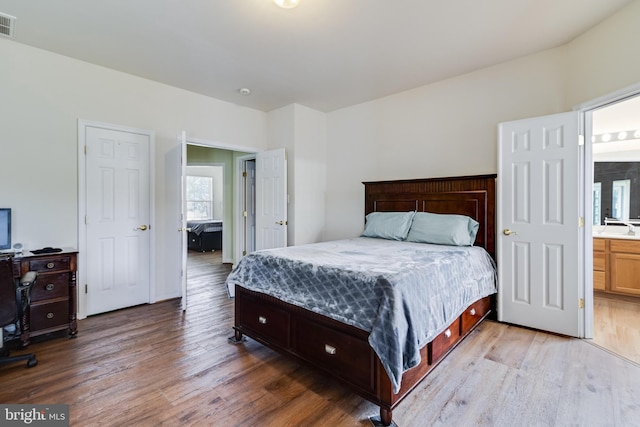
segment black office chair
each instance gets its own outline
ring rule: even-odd
[[[18,284],[14,278],[12,261],[11,257],[0,258],[0,326],[3,330],[0,333],[0,338],[4,341],[0,343],[0,365],[27,360],[27,367],[32,367],[38,364],[35,354],[31,353],[13,356],[9,356],[9,351],[6,345],[7,341],[4,336],[4,328],[13,324],[15,334],[19,336],[20,330],[19,322],[28,304],[30,291],[31,287],[35,282],[37,275],[35,272],[29,272],[21,277]]]

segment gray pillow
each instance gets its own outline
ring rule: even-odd
[[[406,240],[415,211],[409,212],[373,212],[367,215],[363,237],[370,237],[381,238],[391,240]]]
[[[468,216],[451,214],[437,214],[425,212],[418,212],[414,216],[410,230],[406,240],[411,242],[426,243],[460,246],[473,246],[479,226],[478,222]]]

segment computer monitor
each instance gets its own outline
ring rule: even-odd
[[[0,250],[9,249],[11,248],[11,208],[0,208]]]

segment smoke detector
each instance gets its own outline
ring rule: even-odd
[[[12,38],[14,37],[16,18],[8,14],[0,13],[0,35]]]

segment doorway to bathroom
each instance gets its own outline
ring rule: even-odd
[[[635,362],[640,364],[640,95],[604,106],[592,112],[593,198],[593,288],[594,326],[593,343]]]

